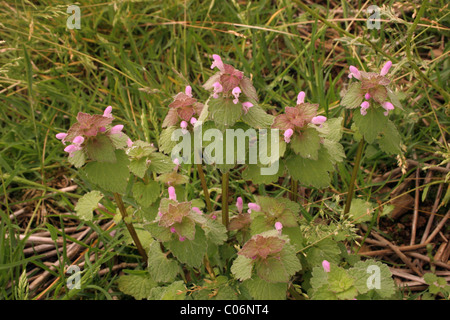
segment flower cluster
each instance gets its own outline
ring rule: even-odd
[[[348,67],[350,72],[348,76],[350,78],[354,78],[361,81],[361,92],[364,96],[365,101],[362,102],[360,106],[361,107],[360,111],[362,115],[367,115],[367,110],[370,106],[370,99],[372,99],[379,104],[385,109],[384,115],[387,116],[389,112],[394,109],[394,105],[390,102],[386,100],[388,95],[387,86],[391,81],[385,77],[389,71],[392,65],[392,62],[388,60],[382,68],[379,74],[372,72],[365,72],[359,71],[356,67],[352,66]]]
[[[233,103],[236,104],[241,103],[244,113],[247,113],[250,108],[255,105],[249,101],[241,102],[241,93],[247,98],[244,100],[251,100],[255,102],[257,101],[256,91],[250,79],[244,76],[243,72],[236,69],[230,65],[224,63],[219,55],[214,54],[211,69],[217,68],[219,71],[210,78],[203,86],[206,90],[213,90],[212,98],[217,99],[220,97],[227,98],[232,98]]]
[[[291,139],[295,132],[301,134],[302,130],[306,128],[310,123],[321,127],[327,119],[325,116],[317,116],[318,105],[316,104],[305,103],[305,94],[302,90],[298,95],[296,105],[295,107],[285,107],[285,113],[277,116],[274,121],[272,128],[280,129],[284,131],[284,139],[286,143],[290,143]]]
[[[186,86],[185,92],[181,92],[176,95],[173,102],[169,106],[169,111],[166,117],[163,122],[162,126],[163,128],[173,126],[179,124],[183,131],[187,131],[189,124],[194,125],[197,121],[195,115],[199,116],[204,106],[202,103],[197,102],[197,99],[193,98],[191,86]]]
[[[56,138],[62,141],[63,144],[71,143],[63,150],[69,153],[69,157],[73,157],[75,152],[78,151],[83,150],[88,143],[98,142],[98,137],[104,135],[114,140],[116,136],[122,136],[123,125],[110,126],[114,118],[112,115],[112,107],[108,106],[104,111],[103,115],[91,115],[80,111],[77,116],[77,122],[69,129],[67,133],[60,133],[56,134]],[[126,140],[127,147],[131,147],[133,143],[129,138]]]

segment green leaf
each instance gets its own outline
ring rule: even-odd
[[[205,231],[206,237],[214,243],[214,244],[219,245],[223,244],[228,238],[227,234],[227,230],[225,226],[220,222],[216,220],[208,219],[207,218],[205,223],[201,225],[202,229]],[[197,215],[199,214],[195,213],[193,214]]]
[[[161,250],[159,242],[154,241],[151,245],[148,254],[148,269],[151,276],[155,281],[160,282],[172,282],[180,271],[181,271],[177,261],[166,258],[168,257]]]
[[[75,205],[75,210],[79,218],[85,221],[92,221],[93,217],[93,210],[94,210],[99,207],[98,206],[99,201],[103,198],[103,195],[98,191],[94,190],[86,194],[81,198],[78,201],[76,207]]]
[[[355,111],[353,114],[355,124],[360,132],[368,143],[372,144],[388,125],[388,119],[383,113],[384,108],[371,106],[367,110],[367,115],[361,115],[360,111]]]
[[[374,208],[373,204],[369,202],[362,199],[356,198],[357,199],[352,199],[349,215],[352,216],[352,221],[357,222],[355,223],[367,222],[372,220],[372,217]]]
[[[212,119],[216,125],[219,129],[224,129],[232,126],[240,119],[243,112],[241,103],[234,104],[232,99],[225,99],[220,97],[216,99],[211,99],[209,102],[209,113]]]
[[[300,134],[296,133],[295,132],[289,145],[290,145],[293,151],[297,154],[304,158],[310,159],[317,160],[318,156],[318,152],[321,147],[319,132],[315,128],[309,127],[304,131]]]
[[[231,271],[236,278],[242,281],[246,280],[251,278],[252,274],[253,266],[253,260],[246,257],[242,255],[238,255],[238,256],[233,262],[233,264],[231,268]]]
[[[183,241],[174,240],[167,242],[167,247],[180,262],[185,263],[192,267],[200,267],[207,249],[207,243],[204,231],[197,225],[195,233],[195,240],[189,240],[187,239]]]
[[[313,266],[317,265],[321,265],[323,260],[327,260],[331,263],[337,264],[340,260],[340,251],[339,247],[336,242],[329,238],[326,238],[316,243],[310,248],[306,252],[307,260],[309,264]]]
[[[107,135],[98,135],[87,140],[86,147],[85,147],[88,157],[92,160],[102,162],[109,162],[113,163],[116,162],[115,148],[113,144]]]
[[[142,179],[144,177],[147,170],[147,165],[146,160],[148,160],[144,157],[145,158],[135,159],[131,159],[130,163],[129,164],[129,168],[132,173],[138,177]]]
[[[284,169],[284,163],[274,163],[273,165],[275,169],[278,164],[278,169],[275,174],[271,175],[267,174],[262,174],[262,168],[255,164],[249,164],[243,172],[243,179],[248,181],[252,181],[253,184],[269,184],[278,181],[278,178],[283,175]]]
[[[111,134],[108,136],[111,141],[113,145],[116,149],[124,149],[128,147],[128,146],[127,142],[129,138],[126,134],[122,133],[118,133],[120,134]]]
[[[345,95],[342,99],[341,101],[341,105],[345,106],[346,108],[351,109],[359,107],[363,100],[364,93],[361,89],[361,83],[359,82],[354,82],[352,83],[351,83]]]
[[[342,160],[346,158],[345,152],[343,146],[339,143],[331,140],[325,139],[324,138],[323,144],[324,146],[327,150],[331,160],[333,164],[335,164],[344,161]]]
[[[269,128],[272,124],[274,120],[274,116],[271,115],[265,112],[266,111],[259,106],[260,105],[255,104],[253,107],[249,108],[248,112],[242,116],[242,120],[246,123],[253,128]]]
[[[152,300],[184,300],[186,296],[186,288],[183,281],[177,281],[175,282],[174,282],[168,286],[162,287],[156,287],[151,290],[147,298],[147,299]]]
[[[389,120],[387,124],[383,129],[381,137],[378,141],[381,150],[388,154],[400,154],[402,153],[400,145],[401,143],[401,137],[394,123]]]
[[[151,247],[150,246],[154,241],[153,237],[152,236],[149,232],[149,231],[142,229],[142,225],[135,223],[133,223],[136,233],[144,249],[147,250]],[[124,237],[123,242],[126,244],[134,244],[134,240],[127,229],[125,232],[124,230]]]
[[[136,300],[141,300],[148,297],[150,294],[152,289],[158,285],[152,278],[148,276],[132,275],[124,275],[119,278],[118,283],[119,290],[126,294],[133,296]]]
[[[102,162],[91,162],[86,165],[84,170],[88,179],[95,184],[108,191],[120,193],[124,194],[128,183],[129,173],[128,165],[129,161],[124,151],[120,150],[116,150],[115,153],[116,159],[116,163]]]
[[[328,278],[329,290],[336,294],[337,298],[344,300],[349,300],[353,299],[357,296],[358,292],[354,284],[354,279],[348,275],[347,271],[343,269],[336,266],[331,268],[330,272],[328,274]]]
[[[148,207],[152,204],[159,198],[160,194],[160,187],[159,183],[153,180],[149,180],[147,184],[140,182],[135,183],[132,190],[134,199],[143,207]]]
[[[155,172],[159,174],[171,172],[174,169],[175,165],[171,159],[167,156],[163,154],[156,152],[154,152],[148,156],[150,163],[148,168],[153,172]]]
[[[298,155],[295,155],[286,160],[286,166],[292,178],[299,180],[302,184],[306,185],[310,185],[317,188],[323,188],[328,187],[331,181],[329,174],[329,172],[333,170],[333,164],[325,148],[320,148],[318,155],[318,160],[306,159]]]
[[[389,298],[395,294],[395,284],[388,266],[378,261],[372,260],[363,261],[357,262],[353,268],[349,269],[349,273],[355,280],[355,286],[360,294],[363,294],[369,291],[374,291],[383,298]]]
[[[301,269],[301,265],[296,255],[294,247],[288,244],[285,244],[281,252],[279,257],[270,257],[262,261],[255,262],[255,269],[257,274],[260,278],[269,282],[288,282],[295,273]]]
[[[256,300],[286,300],[287,283],[271,283],[257,277],[251,279],[245,280],[242,284]]]
[[[83,149],[75,151],[74,151],[71,156],[68,157],[68,161],[77,168],[79,168],[83,166],[86,162],[86,155]]]
[[[388,88],[387,87],[387,92],[390,102],[393,104],[395,108],[400,108],[398,109],[403,110],[403,107],[401,103],[399,97],[398,99],[398,94],[395,92],[394,92]]]
[[[170,154],[172,150],[178,143],[182,141],[182,138],[180,137],[179,141],[172,141],[172,135],[175,130],[180,129],[174,125],[163,130],[162,131],[160,135],[159,144],[159,150],[167,154]]]

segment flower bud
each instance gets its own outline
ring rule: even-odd
[[[124,126],[122,125],[117,125],[113,127],[112,127],[110,131],[111,134],[117,134],[121,133],[122,130]]]
[[[103,117],[112,118],[112,106],[108,106],[104,111]]]
[[[243,199],[240,197],[238,197],[237,200],[236,205],[239,213],[241,214],[243,209]]]
[[[361,80],[361,75],[359,71],[356,67],[352,66],[349,67],[350,73],[349,78],[354,77],[359,80]]]
[[[297,97],[297,105],[300,104],[304,103],[305,96],[305,92],[301,91],[301,93],[300,91]]]
[[[288,129],[284,132],[284,139],[286,143],[289,143],[290,141],[290,139],[294,132],[293,129],[290,128]]]
[[[176,195],[175,188],[172,186],[171,185],[168,189],[169,195],[169,199],[176,201]]]
[[[259,212],[261,209],[261,208],[258,204],[254,203],[249,203],[248,206],[250,210]]]
[[[385,76],[389,71],[390,67],[391,69],[392,63],[391,61],[387,61],[383,67],[382,68],[380,72],[381,77],[382,76]]]
[[[323,268],[325,272],[330,272],[330,264],[327,260],[323,260],[322,263]]]

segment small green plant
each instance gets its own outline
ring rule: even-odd
[[[310,217],[302,215],[302,207],[296,199],[254,195],[246,205],[242,197],[236,197],[236,204],[230,206],[229,172],[238,166],[243,178],[258,184],[269,183],[285,175],[291,178],[291,186],[303,185],[315,188],[326,188],[331,182],[330,175],[346,157],[341,142],[343,117],[329,119],[319,114],[319,105],[305,102],[305,92],[299,92],[295,107],[286,107],[285,112],[275,116],[268,114],[258,103],[258,97],[251,80],[242,72],[227,64],[216,54],[210,69],[219,69],[202,86],[210,95],[203,104],[194,98],[191,86],[174,96],[162,125],[158,149],[151,142],[133,141],[125,134],[123,124],[113,124],[112,107],[107,107],[102,115],[78,114],[77,121],[67,132],[56,135],[65,145],[68,159],[97,190],[90,191],[79,200],[75,210],[81,220],[93,220],[93,211],[105,197],[113,198],[117,208],[116,223],[123,222],[143,261],[145,269],[119,278],[119,290],[138,299],[285,299],[287,294],[315,299],[369,299],[393,297],[395,289],[389,270],[385,265],[374,261],[359,261],[359,257],[348,253],[342,241],[355,237],[354,226],[344,212],[336,221],[328,224],[315,224]],[[374,104],[369,108],[360,98],[372,99],[388,112],[391,108],[384,99],[389,96],[391,102],[397,104],[387,86],[386,66],[379,75],[367,74],[351,68],[353,77],[360,79],[361,83],[352,84],[342,104],[351,108],[361,105],[361,114],[355,117],[355,127],[368,142],[381,141],[388,133],[384,130],[395,130],[383,113],[382,126],[367,128],[365,122],[379,122],[379,108]],[[203,165],[213,170],[219,169],[222,177],[221,206],[219,210],[213,206]],[[182,172],[190,168],[193,159],[203,188],[190,197],[183,189],[191,178]],[[366,269],[373,265],[380,273],[375,280],[382,288],[372,288],[367,284]],[[338,202],[331,207],[339,208]]]

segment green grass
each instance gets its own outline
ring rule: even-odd
[[[208,96],[201,86],[212,73],[209,67],[212,53],[220,54],[224,60],[252,77],[263,107],[274,114],[293,104],[299,91],[306,91],[307,101],[319,104],[321,112],[328,117],[344,115],[349,133],[349,113],[339,105],[341,91],[347,82],[348,66],[355,65],[365,70],[378,69],[390,58],[396,66],[393,72],[398,89],[404,92],[404,111],[396,110],[391,116],[402,134],[405,158],[412,159],[416,155],[420,162],[440,164],[450,154],[447,142],[449,118],[449,50],[450,12],[443,1],[433,1],[423,10],[414,13],[415,1],[388,1],[380,30],[367,30],[365,24],[367,3],[360,1],[323,1],[309,8],[299,1],[153,1],[119,2],[81,1],[81,30],[66,30],[68,0],[57,6],[54,1],[42,0],[38,6],[23,0],[0,2],[0,183],[0,299],[13,299],[23,270],[31,271],[29,278],[46,269],[60,279],[41,299],[71,298],[64,289],[64,268],[52,270],[36,256],[24,257],[25,240],[19,240],[18,235],[52,229],[51,224],[73,219],[73,201],[89,188],[86,183],[68,163],[60,142],[54,135],[69,128],[78,112],[99,113],[110,104],[118,121],[125,124],[125,132],[134,140],[140,139],[156,144],[161,130],[161,124],[173,95],[189,84],[200,101]],[[88,252],[97,256],[87,270],[93,274],[96,268],[112,267],[117,261],[138,262],[138,254],[122,243],[109,241],[109,232],[99,230],[95,224],[89,223],[90,227],[99,232],[99,242],[105,243],[103,248],[93,246]],[[308,190],[308,202],[321,206],[321,199],[338,194],[344,196],[348,185],[356,146],[350,134],[344,134],[343,142],[347,158],[333,178],[332,188],[324,191]],[[366,172],[358,177],[357,194],[371,197],[371,175],[384,173],[397,167],[397,160],[372,147],[362,158]],[[289,195],[287,179],[282,185],[258,186],[254,192],[250,183],[239,179],[236,172],[231,172],[230,194],[252,199],[252,192],[277,196]],[[103,276],[85,277],[91,287],[79,294],[86,299],[105,299],[121,295],[114,284],[116,274],[112,272]],[[209,186],[220,188],[220,174],[207,169]],[[185,193],[193,196],[202,188],[195,174]],[[59,192],[65,177],[80,186],[76,191]],[[33,218],[10,220],[9,215],[23,207]],[[427,196],[433,200],[437,187],[433,183]],[[315,216],[319,210],[312,205],[308,214]],[[48,287],[45,281],[32,296]],[[213,205],[220,206],[215,199],[217,193],[212,192]],[[63,250],[63,260],[72,263]],[[56,212],[42,211],[51,206]],[[432,182],[443,181],[437,175]]]

